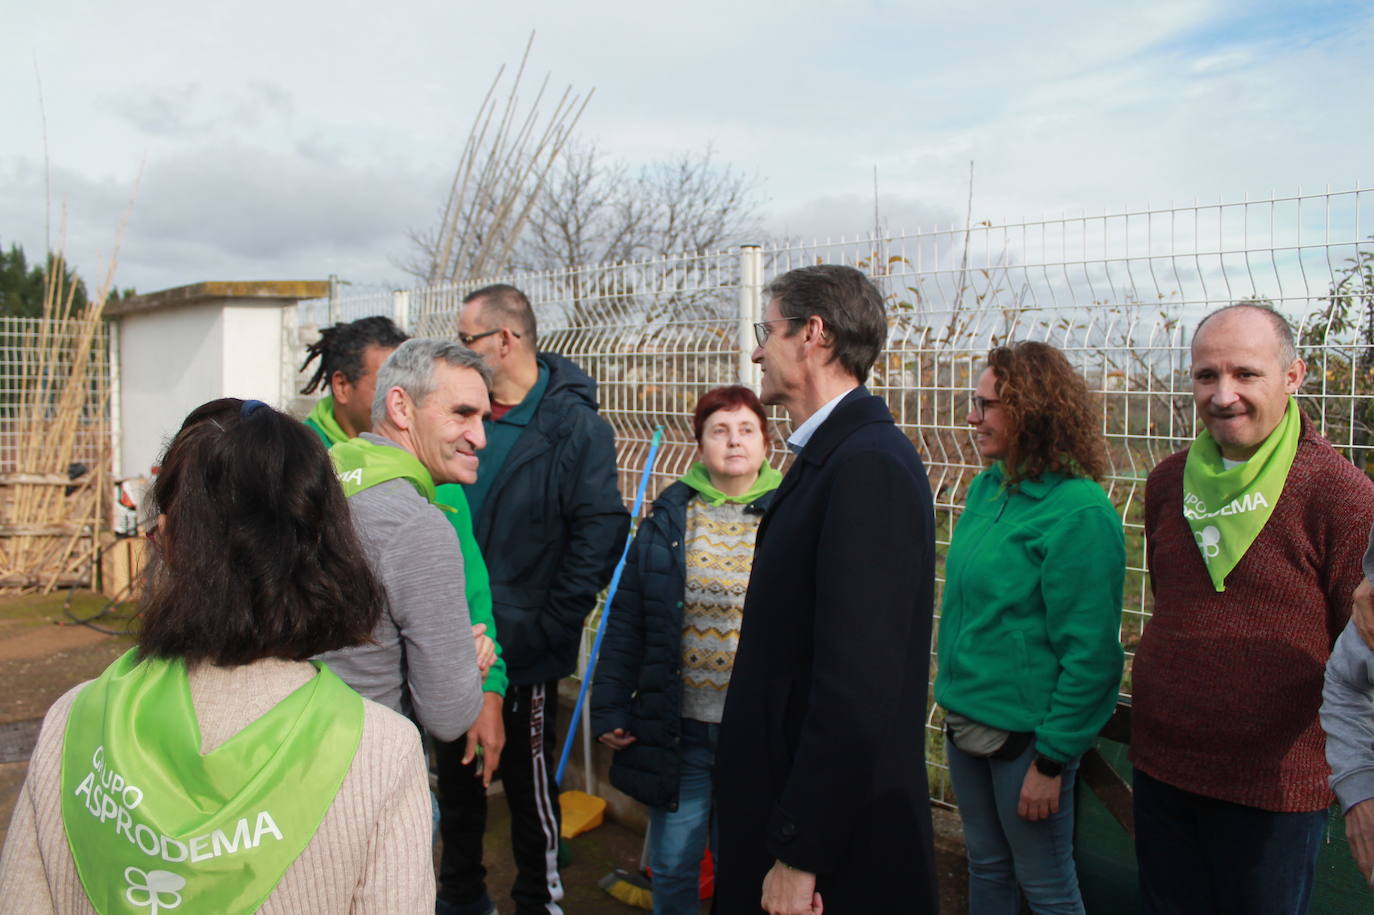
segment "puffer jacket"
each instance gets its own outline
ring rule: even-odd
[[[685,538],[687,506],[697,491],[678,481],[660,495],[635,536],[613,605],[593,681],[591,720],[593,733],[599,735],[623,727],[637,738],[635,743],[615,754],[610,774],[613,786],[652,807],[676,810],[680,778],[681,654],[686,561]],[[777,490],[770,490],[744,508],[747,513],[762,515]]]
[[[630,520],[618,489],[614,437],[610,426],[597,413],[596,382],[571,361],[554,353],[540,353],[538,357],[550,370],[549,384],[531,420],[511,449],[485,497],[473,529],[488,568],[495,619],[510,682],[522,686],[566,677],[575,670],[583,623],[610,578],[625,542]]]

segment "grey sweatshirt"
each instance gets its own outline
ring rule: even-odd
[[[426,501],[407,480],[386,481],[356,494],[349,501],[353,522],[373,569],[385,588],[388,606],[373,634],[374,642],[327,653],[321,657],[337,675],[365,697],[408,716],[436,738],[447,742],[462,736],[475,721],[482,705],[482,691],[466,599],[460,547],[453,527],[438,509]],[[388,440],[366,433],[370,441],[392,445]]]
[[[1340,635],[1327,664],[1320,721],[1327,735],[1326,754],[1331,769],[1330,784],[1345,812],[1357,803],[1374,797],[1374,652],[1363,642],[1351,621]],[[1371,531],[1371,544],[1364,560],[1365,575],[1374,583],[1374,531]]]

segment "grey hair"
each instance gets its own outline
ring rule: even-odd
[[[436,389],[435,365],[441,361],[453,367],[472,369],[480,375],[488,389],[492,382],[490,370],[479,355],[454,341],[442,338],[415,338],[402,343],[387,359],[378,371],[375,393],[371,411],[373,427],[377,427],[387,418],[386,393],[393,388],[401,388],[417,404]]]
[[[781,317],[789,320],[785,336],[794,336],[798,331],[795,323],[816,315],[821,318],[832,345],[829,361],[838,361],[844,370],[861,384],[865,382],[886,341],[888,331],[882,294],[865,274],[852,267],[830,264],[821,264],[793,269],[776,278],[763,289],[764,302],[777,298]]]
[[[1269,321],[1278,343],[1278,354],[1282,365],[1286,368],[1299,358],[1294,332],[1288,320],[1267,302],[1259,300],[1242,300],[1215,310],[1203,317],[1194,330],[1192,340],[1195,341],[1203,326],[1214,317],[1226,312],[1243,308],[1259,312]]]

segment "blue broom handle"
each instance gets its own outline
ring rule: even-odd
[[[588,690],[604,636],[612,605],[628,555],[635,531],[632,523],[619,561],[614,571],[603,606],[603,611],[598,626],[591,653],[585,666],[584,673],[563,745],[555,777],[556,783],[561,785],[581,711]],[[632,522],[638,518],[663,434],[663,425],[655,428],[646,460],[641,475],[631,512]]]

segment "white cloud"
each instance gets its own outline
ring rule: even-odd
[[[7,130],[0,134],[0,237],[40,251],[43,241],[43,130],[33,66],[41,70],[55,195],[70,201],[72,258],[87,272],[101,265],[140,161],[147,169],[121,262],[120,283],[146,290],[209,278],[340,275],[368,282],[400,277],[391,264],[408,253],[405,230],[432,220],[479,101],[500,61],[515,64],[531,26],[539,30],[522,98],[549,72],[552,91],[597,89],[582,130],[612,156],[643,162],[711,143],[720,161],[764,178],[773,233],[826,236],[869,230],[874,166],[890,229],[963,222],[970,160],[974,161],[974,221],[1267,191],[1272,186],[1349,184],[1366,161],[1372,127],[1349,111],[1374,72],[1370,13],[1345,11],[1339,24],[1310,23],[1280,6],[1183,0],[1115,8],[1078,0],[1053,4],[799,1],[786,9],[704,0],[690,13],[620,0],[577,5],[519,2],[474,7],[402,1],[385,7],[248,2],[215,8],[146,0],[137,11],[75,0],[51,0],[9,10],[0,40],[0,77],[10,89]]]

